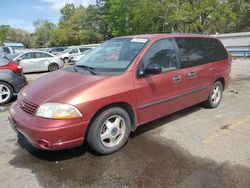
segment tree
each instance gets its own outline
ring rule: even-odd
[[[9,29],[10,29],[10,26],[8,25],[0,25],[0,45],[4,45],[2,44],[6,41]]]
[[[56,25],[53,23],[47,20],[43,20],[41,19],[39,20],[38,20],[33,23],[35,27],[35,31],[33,35],[33,45],[36,47],[47,47],[51,46],[52,37],[52,33],[56,30]]]

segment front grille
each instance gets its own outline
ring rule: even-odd
[[[23,99],[20,99],[19,104],[20,108],[27,113],[31,115],[35,115],[36,111],[38,107],[38,106],[27,101]]]

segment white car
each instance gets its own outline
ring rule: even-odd
[[[83,52],[83,53],[73,57],[71,61],[73,62],[77,62],[78,61],[92,50],[93,49],[90,49]]]
[[[76,47],[74,48],[70,48],[66,50],[63,54],[60,54],[60,59],[64,61],[64,63],[68,63],[76,56],[80,55],[86,51],[87,50],[91,49],[91,47]]]
[[[54,71],[64,67],[64,62],[58,57],[50,53],[45,52],[41,51],[29,51],[31,52],[26,52],[20,55],[19,55],[13,59],[15,61],[20,65],[22,66],[24,74],[25,73],[32,72],[51,71],[49,72]]]

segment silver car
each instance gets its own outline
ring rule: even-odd
[[[61,57],[59,58],[61,59],[65,62],[63,63],[68,63],[73,60],[74,57],[80,55],[86,51],[92,48],[90,47],[77,47],[73,48],[69,48],[61,54],[56,54]]]
[[[51,71],[49,72],[57,70],[63,67],[64,66],[64,62],[58,57],[52,54],[46,52],[40,51],[33,51],[29,52],[26,52],[12,59],[22,66],[24,74],[25,73],[32,72]]]

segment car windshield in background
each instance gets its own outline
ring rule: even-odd
[[[76,63],[76,67],[80,68],[84,66],[87,67],[91,67],[93,71],[98,74],[121,73],[125,71],[130,64],[145,46],[148,40],[149,39],[137,38],[120,38],[116,39],[112,39],[107,41],[98,47],[94,49]]]

